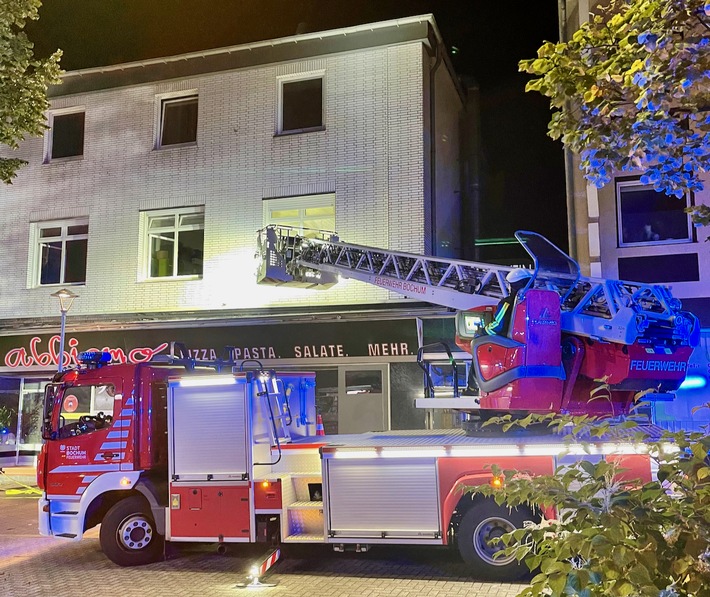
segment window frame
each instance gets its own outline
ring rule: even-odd
[[[326,109],[326,89],[325,70],[320,71],[312,71],[295,75],[282,76],[278,78],[277,124],[276,130],[277,130],[276,136],[284,136],[318,131],[322,131],[326,129],[325,117]],[[284,103],[284,85],[295,82],[321,79],[321,124],[317,126],[294,129],[284,129],[283,119]]]
[[[86,111],[85,106],[75,106],[67,108],[50,109],[47,114],[47,122],[48,128],[45,135],[44,152],[44,158],[43,163],[47,164],[49,163],[82,160],[84,157],[86,141]],[[54,120],[56,117],[67,116],[80,113],[84,114],[84,128],[82,142],[82,153],[73,155],[58,157],[52,157],[54,142]]]
[[[139,281],[157,282],[162,281],[170,281],[201,280],[204,275],[204,242],[205,220],[205,205],[173,208],[141,210],[140,215],[140,237],[139,242],[141,266],[139,270]],[[164,218],[172,215],[174,219],[174,227],[161,229],[161,232],[171,231],[175,232],[173,253],[172,258],[173,274],[169,276],[151,276],[151,250],[152,246],[151,235],[150,223],[153,218]],[[203,257],[202,274],[188,274],[182,275],[178,274],[178,260],[179,254],[177,250],[180,231],[186,231],[203,230]],[[178,218],[183,215],[192,215],[195,214],[202,214],[202,224],[201,229],[192,225],[180,227]]]
[[[303,233],[307,230],[320,230],[322,229],[307,228],[302,225],[306,217],[305,210],[311,208],[328,207],[332,207],[333,211],[332,219],[333,223],[332,229],[327,232],[335,232],[336,228],[336,218],[337,214],[335,193],[324,193],[322,194],[306,195],[286,197],[277,197],[265,198],[262,200],[263,218],[263,225],[277,225],[288,226],[299,229]],[[294,221],[287,218],[279,219],[274,219],[271,214],[275,207],[278,210],[299,210],[298,225],[291,223]]]
[[[199,124],[200,120],[199,115],[200,103],[198,89],[157,95],[155,107],[155,134],[154,149],[159,150],[183,147],[192,147],[197,146],[198,142]],[[197,116],[195,124],[195,140],[176,143],[164,144],[163,141],[165,117],[165,107],[170,104],[185,101],[192,99],[197,101]]]
[[[68,229],[73,226],[89,226],[89,217],[69,218],[59,220],[50,220],[31,223],[30,274],[29,287],[44,288],[60,286],[85,286],[88,269],[88,248],[89,232],[82,234],[69,234]],[[87,240],[87,256],[84,268],[84,280],[79,282],[70,282],[64,281],[66,270],[66,242],[73,240]],[[62,242],[62,257],[60,268],[60,278],[58,282],[46,284],[41,283],[42,273],[42,245],[51,242]],[[42,229],[61,228],[60,236],[42,237]]]
[[[696,242],[695,231],[690,214],[686,214],[687,228],[688,232],[686,238],[661,239],[657,240],[624,242],[624,214],[622,208],[622,194],[624,189],[628,189],[635,188],[641,190],[649,190],[654,191],[653,185],[641,183],[640,177],[625,178],[627,177],[620,177],[615,179],[615,188],[614,188],[616,211],[617,245],[620,248],[642,247],[685,244]],[[691,207],[694,203],[694,197],[693,193],[685,192],[684,197],[685,203],[684,207]],[[684,198],[674,198],[680,202]]]

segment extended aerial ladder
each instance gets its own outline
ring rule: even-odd
[[[652,390],[659,396],[676,389],[684,378],[690,352],[699,340],[699,324],[693,315],[684,311],[667,286],[581,276],[579,264],[549,241],[535,232],[518,231],[515,236],[530,256],[534,266],[530,282],[517,301],[511,338],[480,337],[464,324],[457,323],[457,331],[467,342],[481,394],[481,408],[520,410],[619,413],[627,411],[636,393]],[[461,318],[473,311],[488,310],[510,292],[504,278],[512,267],[407,253],[341,242],[335,233],[271,225],[259,231],[259,283],[319,288],[329,288],[341,277],[355,279],[416,299],[455,309]],[[598,397],[600,388],[609,405],[589,405],[590,396]],[[530,392],[540,397],[531,407]]]
[[[495,304],[509,292],[504,278],[512,267],[437,257],[430,257],[341,242],[335,233],[302,230],[286,226],[269,226],[259,231],[259,248],[261,260],[258,282],[262,284],[284,284],[327,289],[337,282],[338,277],[351,278],[413,298],[462,311]],[[699,334],[695,318],[681,309],[681,303],[666,286],[582,276],[578,264],[545,238],[533,232],[519,231],[516,236],[532,259],[536,270],[534,287],[555,290],[560,297],[562,331],[595,339],[630,344],[640,338],[647,337],[672,343],[689,343],[692,333]]]

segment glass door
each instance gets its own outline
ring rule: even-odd
[[[20,460],[32,459],[39,453],[42,441],[41,433],[44,390],[49,380],[23,379],[20,395],[18,429],[18,456]]]
[[[4,465],[11,466],[16,464],[18,451],[17,441],[19,402],[21,380],[18,378],[0,378],[0,466]]]

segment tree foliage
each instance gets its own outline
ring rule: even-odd
[[[27,21],[37,19],[41,0],[3,0],[0,4],[0,143],[14,150],[26,136],[41,136],[46,128],[45,113],[49,106],[46,95],[48,85],[58,83],[60,74],[59,61],[61,54],[59,50],[47,59],[36,59],[33,55],[33,46],[23,29]],[[9,184],[25,161],[17,158],[0,157],[0,180]]]
[[[582,597],[692,597],[710,597],[710,465],[708,461],[710,437],[703,433],[667,433],[652,440],[632,421],[616,425],[586,417],[557,417],[544,419],[560,429],[564,426],[572,429],[570,436],[589,450],[593,443],[603,438],[604,443],[634,445],[658,464],[657,480],[644,483],[624,476],[623,460],[605,459],[580,459],[557,470],[554,476],[531,477],[520,471],[493,471],[506,479],[501,489],[484,486],[474,490],[494,497],[499,504],[556,507],[558,520],[544,521],[504,535],[502,554],[513,555],[538,572],[518,597],[578,595]]]
[[[538,49],[538,58],[520,61],[520,70],[537,76],[528,82],[526,90],[535,90],[549,97],[553,113],[549,126],[549,135],[580,155],[582,168],[588,181],[600,187],[610,182],[613,171],[642,170],[642,182],[652,184],[656,190],[680,197],[687,191],[698,191],[703,189],[702,175],[710,170],[710,0],[610,0],[565,43],[545,43]],[[700,224],[710,213],[701,209],[695,221]]]

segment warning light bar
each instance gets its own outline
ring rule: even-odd
[[[109,352],[93,351],[87,351],[79,353],[78,357],[78,363],[89,366],[100,367],[111,362],[112,358],[111,354]]]

